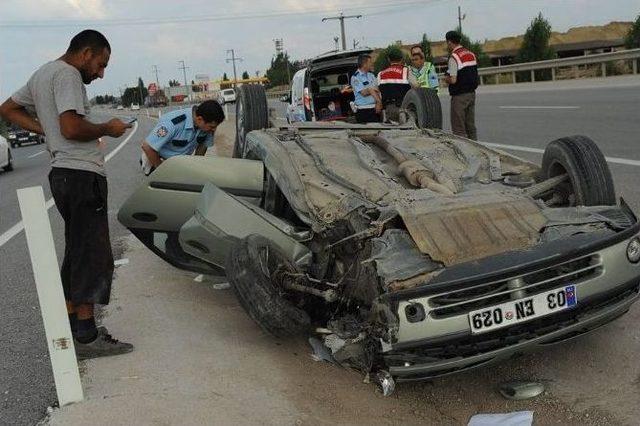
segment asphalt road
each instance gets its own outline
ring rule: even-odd
[[[3,237],[21,219],[15,189],[36,185],[44,186],[46,198],[50,198],[47,181],[48,158],[41,145],[14,149],[15,171],[0,174],[0,383],[0,424],[34,424],[56,400],[44,336],[24,233],[20,233],[3,244]],[[588,135],[597,140],[606,156],[640,160],[640,149],[637,136],[640,132],[640,113],[637,106],[640,99],[640,80],[621,87],[605,85],[598,88],[563,87],[559,85],[551,90],[511,91],[505,89],[478,94],[477,119],[480,140],[514,146],[516,155],[539,162],[541,155],[521,149],[542,149],[547,142],[559,137],[576,133]],[[128,232],[116,221],[117,208],[135,188],[141,175],[138,168],[139,142],[154,123],[142,116],[137,132],[108,163],[111,236],[113,243]],[[588,337],[589,345],[572,344],[577,356],[590,353],[591,349],[605,350],[613,346],[619,353],[632,358],[639,339],[635,325],[640,318],[637,309],[613,326],[620,338],[614,338],[602,333]],[[640,212],[640,192],[637,188],[640,166],[611,164],[618,194],[623,196],[636,211]],[[62,219],[54,207],[49,211],[58,255],[63,252]],[[108,139],[107,153],[116,148],[124,139]],[[557,361],[564,356],[562,350],[549,351],[549,356]],[[442,96],[443,106],[448,117],[448,96]],[[610,376],[622,379],[625,371],[616,371]],[[593,373],[589,380],[607,380]],[[571,369],[571,360],[566,358],[565,369]],[[595,362],[605,362],[600,358],[591,358]],[[579,380],[569,380],[577,386]],[[281,107],[276,101],[272,106]],[[119,252],[116,245],[115,259]]]
[[[0,247],[0,425],[9,424],[14,425],[33,424],[44,416],[47,408],[57,402],[36,291],[24,233],[20,232]],[[23,187],[42,186],[47,200],[51,197],[47,177],[50,168],[48,155],[41,144],[14,149],[14,171],[2,173],[0,177],[0,238],[21,219],[16,190]],[[106,165],[109,178],[109,216],[112,242],[129,232],[116,221],[117,208],[136,187],[141,175],[137,162],[139,158],[139,141],[152,124],[149,120],[142,120],[136,132],[117,154]],[[64,245],[63,222],[54,205],[49,212],[57,252],[60,264]],[[107,138],[107,155],[121,143],[132,131],[128,131],[122,138],[116,139]],[[114,258],[118,258],[118,247],[114,247]]]

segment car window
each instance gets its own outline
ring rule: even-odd
[[[223,93],[226,95],[231,95],[235,93],[233,89],[228,89],[223,91]]]

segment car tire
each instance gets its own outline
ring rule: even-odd
[[[237,95],[236,110],[236,135],[233,152],[233,158],[243,158],[245,153],[246,135],[252,131],[267,128],[269,124],[267,100],[265,90],[261,85],[253,84],[248,84],[239,87]]]
[[[422,88],[415,88],[408,91],[402,101],[401,108],[407,110],[413,114],[415,119],[416,125],[420,128],[442,129],[442,124],[443,120],[441,103],[437,91],[432,89]]]
[[[9,151],[8,154],[8,163],[7,165],[3,167],[4,172],[13,171],[13,167],[12,160],[11,151]]]
[[[271,265],[277,264],[294,271],[295,269],[282,252],[267,239],[255,234],[246,237],[230,250],[226,263],[226,273],[232,288],[243,308],[254,321],[265,331],[277,337],[285,337],[300,334],[309,328],[310,319],[307,313],[285,298],[284,291],[264,273],[272,274]],[[268,250],[268,261],[266,265],[263,263],[265,250]]]
[[[610,170],[603,154],[594,141],[585,136],[575,135],[554,140],[547,145],[543,156],[541,169],[542,177],[546,179],[560,175],[565,173],[569,175],[570,181],[563,186],[559,186],[558,190],[564,197],[568,206],[616,205],[616,198],[614,184]]]

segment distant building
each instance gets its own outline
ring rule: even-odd
[[[560,58],[579,56],[616,51],[624,48],[624,39],[634,22],[612,22],[602,26],[589,26],[572,28],[563,33],[552,32],[550,44]],[[493,66],[498,66],[512,64],[523,41],[523,35],[512,37],[507,37],[496,40],[488,40],[483,43],[483,50],[491,59]],[[448,55],[445,41],[433,41],[431,45],[432,55],[438,72],[445,72]],[[410,49],[414,44],[404,44],[395,42],[400,44],[403,51],[409,53]],[[375,49],[374,54],[375,55],[382,49]]]

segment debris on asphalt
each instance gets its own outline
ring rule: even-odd
[[[226,282],[222,282],[224,283],[217,283],[212,286],[214,290],[226,290],[231,288],[230,283]]]
[[[114,261],[114,266],[121,266],[129,264],[129,259],[127,258],[122,258],[124,259],[119,259]]]
[[[316,361],[325,361],[333,364],[337,364],[336,360],[333,357],[329,349],[321,340],[315,337],[310,337],[308,340],[313,350],[312,358]]]
[[[543,393],[545,389],[544,384],[537,382],[519,381],[503,382],[499,387],[500,393],[506,398],[512,400],[521,400],[533,398]]]
[[[199,283],[203,282],[204,278],[204,275],[201,274],[197,276],[194,279],[194,281]]]
[[[379,370],[375,375],[375,380],[378,385],[381,389],[383,396],[390,396],[394,392],[395,388],[395,381],[389,372],[385,370]]]
[[[479,414],[472,416],[467,426],[531,426],[533,422],[533,411],[521,411],[519,412],[492,414]]]

